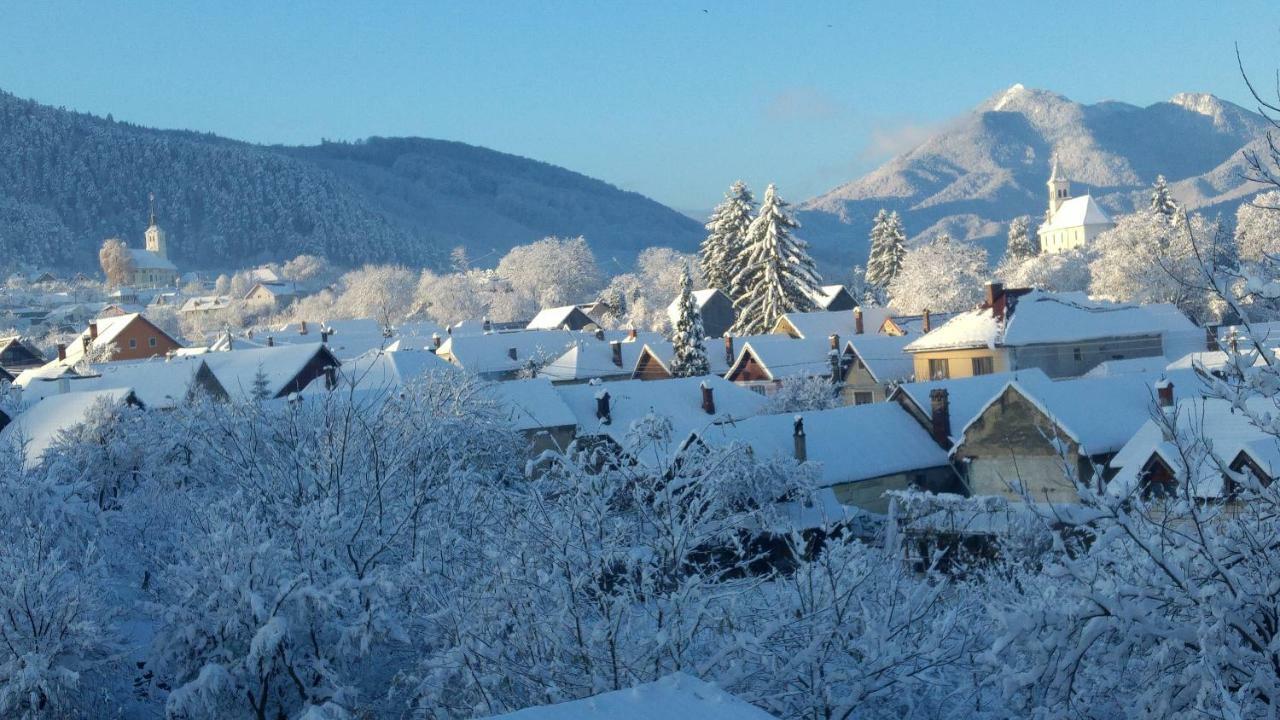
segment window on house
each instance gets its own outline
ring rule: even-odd
[[[153,348],[157,346],[157,339],[154,337],[150,337],[148,341],[148,345]]]
[[[928,359],[928,371],[930,379],[945,379],[949,378],[949,372],[948,361],[945,359]]]
[[[133,338],[132,337],[129,341],[129,346],[132,350],[133,349],[137,348],[137,340]]]
[[[869,392],[854,392],[854,405],[862,405],[874,403],[873,393]]]
[[[1073,348],[1073,360],[1076,362],[1082,362],[1082,352],[1080,348],[1076,347],[1077,348]]]
[[[993,357],[977,357],[971,359],[972,367],[972,375],[977,376],[991,374],[994,372]]]

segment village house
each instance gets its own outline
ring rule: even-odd
[[[639,353],[631,374],[632,378],[642,380],[663,380],[673,378],[669,367],[674,359],[674,346],[672,342],[664,340],[657,340],[646,343]],[[708,360],[710,374],[723,377],[736,359],[735,347],[737,343],[764,336],[748,336],[738,337],[726,336],[720,339],[710,338],[705,339],[703,345],[704,352]]]
[[[1049,201],[1045,221],[1037,231],[1041,251],[1047,253],[1059,253],[1088,245],[1101,233],[1114,228],[1115,224],[1090,195],[1072,198],[1070,183],[1055,157],[1048,183]]]
[[[760,459],[780,458],[814,465],[819,486],[832,489],[837,500],[842,504],[881,514],[888,512],[888,491],[915,488],[935,492],[960,492],[962,487],[945,451],[936,444],[928,432],[899,405],[890,402],[858,407],[844,407],[795,415],[761,415],[706,428],[697,434],[699,441],[711,445],[726,445],[735,441]]]
[[[650,343],[661,343],[661,337],[655,333],[640,333],[633,330],[624,333],[600,331],[578,337],[565,353],[538,370],[538,376],[547,378],[556,383],[586,382],[592,379],[613,380],[630,379],[643,349]]]
[[[52,375],[25,375],[19,387],[21,404],[30,406],[50,396],[74,392],[96,391],[125,387],[133,389],[136,398],[149,409],[158,410],[172,409],[201,395],[218,400],[227,400],[228,394],[200,355],[105,363],[94,366],[84,374],[75,372]]]
[[[212,373],[231,399],[241,401],[285,398],[294,393],[300,393],[314,381],[321,380],[328,389],[336,388],[341,361],[322,343],[315,342],[306,344],[214,352],[201,355]]]
[[[694,304],[698,309],[702,319],[705,337],[710,338],[718,338],[729,332],[736,320],[736,312],[732,300],[720,290],[714,289],[693,290]],[[667,306],[667,315],[673,327],[678,321],[680,310],[678,297]]]
[[[1232,502],[1245,479],[1261,486],[1270,485],[1280,473],[1280,444],[1275,436],[1264,432],[1240,409],[1221,399],[1196,397],[1176,399],[1171,382],[1156,385],[1161,415],[1148,419],[1110,462],[1116,473],[1107,486],[1107,493],[1117,497],[1140,496],[1145,498],[1188,497],[1203,502]],[[1276,410],[1270,399],[1259,397],[1249,401],[1249,410],[1257,416]]]
[[[179,308],[180,314],[191,316],[217,313],[227,310],[231,305],[232,300],[230,296],[222,295],[209,295],[205,296],[196,296],[187,298]]]
[[[280,282],[258,282],[244,295],[244,301],[259,307],[268,307],[279,310],[284,308],[299,300],[300,294],[295,284]]]
[[[560,307],[541,309],[525,327],[529,330],[562,330],[579,331],[589,327],[598,327],[598,323],[577,305],[569,305]]]
[[[1069,503],[1078,501],[1077,483],[1101,492],[1114,470],[1109,461],[1149,419],[1156,405],[1157,387],[1172,393],[1172,382],[1154,377],[1134,374],[1107,378],[1085,378],[1027,385],[1013,379],[956,434],[952,457],[964,476],[970,494],[977,496],[999,495],[1011,499],[1022,499],[1023,493],[1034,502]],[[1178,376],[1193,383],[1190,373]]]
[[[940,379],[973,376],[1038,367],[1054,378],[1081,376],[1103,361],[1156,356],[1179,357],[1190,349],[1203,348],[1206,335],[1172,304],[1128,305],[1092,300],[1082,293],[1049,293],[1037,290],[1005,289],[1001,283],[986,283],[984,303],[977,309],[957,315],[941,326],[906,346],[906,350],[913,354],[917,379]]]
[[[436,373],[458,373],[458,369],[428,349],[398,349],[392,350],[374,349],[342,363],[339,368],[337,389],[350,390],[360,393],[385,393],[398,390],[406,385],[430,378]],[[307,393],[322,391],[323,384],[313,383],[307,386]],[[323,388],[329,391],[336,388]]]
[[[181,343],[166,333],[139,312],[125,315],[103,318],[90,322],[88,327],[68,345],[60,349],[59,356],[54,362],[62,364],[76,364],[88,357],[100,360],[104,358],[112,361],[145,359],[151,357],[164,356],[183,347]]]
[[[474,374],[483,379],[498,380],[514,379],[522,374],[532,374],[564,353],[577,337],[578,333],[562,330],[529,330],[512,332],[494,332],[476,335],[450,335],[436,351],[439,356],[457,366]]]
[[[845,343],[842,353],[843,376],[840,391],[845,404],[858,405],[886,401],[898,385],[912,380],[914,376],[914,363],[912,357],[905,352],[905,347],[910,341],[910,337],[860,334],[850,337]]]
[[[1004,373],[959,379],[915,381],[897,386],[890,394],[889,400],[902,406],[923,427],[929,430],[941,448],[950,450],[954,444],[951,428],[958,430],[968,425],[1010,381],[1016,380],[1024,386],[1036,387],[1052,382],[1041,370],[1034,368],[1014,373]],[[945,403],[939,404],[938,398],[945,398]],[[946,409],[945,413],[940,416],[939,409]]]
[[[787,379],[814,377],[841,379],[843,375],[838,336],[822,339],[797,339],[782,335],[756,336],[745,343],[725,377],[732,382],[765,396],[774,394]]]
[[[0,367],[7,371],[11,376],[25,369],[42,365],[46,362],[42,353],[24,338],[17,336],[0,339]]]
[[[490,384],[485,389],[485,396],[494,401],[499,410],[514,429],[523,434],[528,444],[529,457],[535,458],[545,452],[565,452],[576,439],[578,418],[569,408],[550,381],[544,378],[531,378]]]
[[[859,303],[843,285],[826,285],[818,287],[811,297],[817,310],[830,312],[841,311],[850,311]]]
[[[45,398],[17,416],[0,431],[0,443],[8,447],[21,447],[24,455],[24,464],[28,469],[36,467],[43,459],[45,453],[65,432],[91,418],[89,413],[97,411],[104,406],[121,407],[125,405],[143,407],[131,388],[126,387],[79,392],[70,392]]]

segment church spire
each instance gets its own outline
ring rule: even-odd
[[[149,193],[150,216],[149,223],[149,227],[156,226],[155,201],[155,197],[154,192]]]
[[[1051,220],[1053,216],[1062,205],[1071,198],[1069,181],[1060,168],[1056,152],[1053,156],[1050,178],[1047,182],[1049,197],[1047,220]]]

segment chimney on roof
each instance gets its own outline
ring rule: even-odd
[[[621,342],[616,340],[609,343],[611,354],[612,363],[617,367],[621,368],[623,366]]]
[[[81,337],[83,351],[87,354],[90,349],[92,341],[88,336]]]
[[[726,364],[731,366],[733,363],[735,358],[734,345],[734,341],[732,336],[726,334],[724,337],[724,347]]]
[[[1160,379],[1155,385],[1157,393],[1158,403],[1162,409],[1168,410],[1174,407],[1174,392],[1173,383],[1166,379]]]
[[[922,319],[922,333],[927,333],[931,331],[930,311],[926,308],[923,312]]]
[[[486,316],[483,321],[482,328],[483,332],[487,334],[492,331],[492,324]]]
[[[840,344],[840,337],[837,333],[833,333],[829,335],[829,349],[833,351],[838,351]]]
[[[329,365],[324,367],[325,390],[332,390],[336,389],[338,384],[337,379],[337,366]]]
[[[949,450],[951,446],[951,429],[949,399],[949,392],[943,388],[934,388],[930,393],[931,433],[935,441],[943,448]]]
[[[274,340],[273,336],[268,336],[266,342],[267,347],[274,347]]]
[[[713,390],[706,381],[700,382],[701,398],[701,407],[708,415],[714,415],[716,411]]]
[[[794,416],[793,429],[794,457],[797,462],[802,463],[807,461],[807,442],[803,418],[801,415]]]
[[[88,327],[89,335],[92,340],[96,340],[98,337],[98,326],[96,321],[90,322]]]
[[[605,334],[602,328],[597,327],[593,334],[596,340],[603,341],[605,338]]]
[[[601,390],[595,395],[597,404],[596,413],[596,417],[605,425],[609,425],[611,422],[610,395],[607,390]]]
[[[633,327],[629,329],[627,337],[627,341],[633,341],[637,340],[637,329]]]
[[[854,323],[854,330],[855,334],[860,335],[864,333],[863,311],[860,307],[856,307],[853,309]]]
[[[327,329],[322,328],[320,336],[322,344],[327,344],[332,333],[332,331]]]
[[[308,330],[307,321],[304,320],[300,321],[299,334],[304,335],[308,334]]]
[[[507,354],[510,360],[514,361],[517,360],[517,348],[511,347],[507,349]]]
[[[67,358],[66,349],[67,351],[66,345],[61,343],[56,345],[57,352],[57,356],[59,361],[65,361]]]
[[[433,351],[438,350],[441,346],[443,341],[441,337],[438,333],[433,332],[432,337],[432,347]]]
[[[843,380],[843,366],[841,354],[839,350],[833,348],[828,352],[831,375],[831,382],[836,385],[840,385]]]
[[[996,303],[1003,296],[1004,290],[1003,284],[998,282],[989,281],[984,284],[985,296],[985,302],[990,307],[995,307]]]
[[[1218,338],[1217,332],[1218,328],[1215,326],[1206,326],[1205,328],[1206,350],[1210,352],[1220,351],[1221,347]]]

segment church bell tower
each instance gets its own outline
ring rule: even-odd
[[[1065,175],[1060,169],[1056,154],[1053,158],[1051,174],[1047,183],[1049,194],[1048,214],[1045,219],[1050,220],[1065,201],[1071,199],[1070,187],[1069,182]]]
[[[159,227],[156,220],[154,192],[150,196],[150,216],[149,225],[145,233],[145,249],[155,254],[159,257],[167,260],[167,240],[165,232]]]

